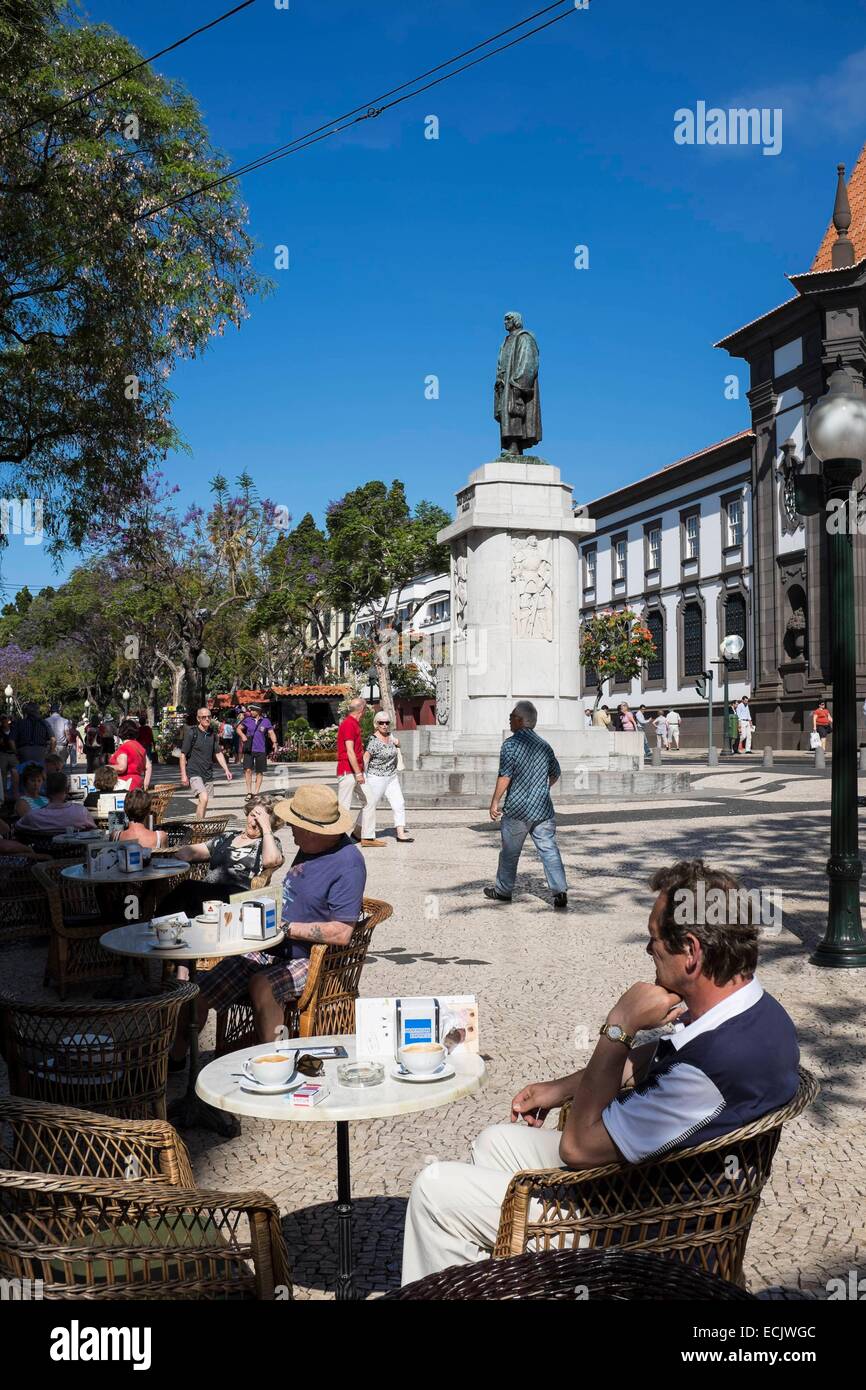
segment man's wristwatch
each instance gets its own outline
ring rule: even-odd
[[[634,1035],[630,1035],[625,1032],[623,1028],[616,1024],[603,1023],[599,1031],[599,1035],[608,1037],[611,1040],[622,1043],[627,1049],[631,1049],[634,1044]]]

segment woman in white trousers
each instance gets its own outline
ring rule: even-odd
[[[381,846],[384,842],[376,839],[376,807],[384,796],[391,806],[394,816],[396,837],[399,842],[411,842],[405,827],[405,805],[398,774],[399,741],[391,734],[389,717],[383,710],[374,717],[374,732],[368,742],[364,757],[365,777],[363,787],[365,803],[362,813],[362,846]]]

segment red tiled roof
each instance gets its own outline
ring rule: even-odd
[[[847,181],[847,188],[852,220],[848,234],[854,246],[854,257],[856,263],[866,257],[866,144],[864,146]],[[831,261],[832,247],[837,238],[836,232],[831,219],[810,269],[812,273],[830,270],[832,266]]]
[[[350,693],[350,686],[346,684],[296,684],[298,685],[271,687],[265,690],[256,690],[240,689],[231,694],[223,692],[211,697],[210,704],[229,706],[243,704],[270,703],[271,699],[294,696],[303,697],[322,697],[343,698]]]

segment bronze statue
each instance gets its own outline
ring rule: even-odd
[[[494,390],[494,417],[500,424],[502,457],[520,457],[526,447],[536,445],[542,438],[538,374],[539,354],[536,340],[532,333],[524,329],[522,314],[510,312],[504,316],[506,336],[500,348]]]

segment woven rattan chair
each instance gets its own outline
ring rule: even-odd
[[[152,997],[115,1004],[47,1005],[0,998],[0,1021],[11,1094],[133,1119],[165,1117],[165,1093],[169,1050],[174,1039],[180,1010],[198,993],[196,984],[175,985]]]
[[[303,993],[298,999],[286,1001],[284,1021],[290,1037],[310,1037],[353,1033],[355,1028],[355,1007],[361,974],[374,928],[392,915],[393,909],[389,903],[365,898],[360,918],[347,945],[314,945],[311,950],[309,971]],[[252,1009],[248,1001],[242,1001],[217,1014],[216,1056],[254,1044],[256,1040]]]
[[[175,783],[161,783],[149,786],[148,791],[152,799],[151,806],[151,812],[153,816],[155,825],[159,825],[162,821],[177,787]]]
[[[613,1163],[580,1171],[557,1169],[519,1172],[512,1178],[504,1199],[493,1257],[499,1259],[529,1251],[545,1251],[579,1243],[590,1249],[617,1247],[663,1252],[691,1266],[740,1284],[747,1239],[785,1122],[799,1115],[817,1096],[818,1082],[801,1068],[799,1089],[788,1105],[718,1139],[683,1148],[639,1164]]]
[[[461,1301],[526,1300],[553,1301],[758,1301],[755,1296],[729,1281],[703,1273],[665,1256],[639,1251],[569,1249],[538,1254],[528,1254],[452,1267],[407,1285],[385,1296],[387,1300]]]
[[[41,886],[48,905],[51,931],[44,983],[56,985],[61,999],[65,999],[69,986],[116,977],[120,970],[118,957],[107,952],[98,943],[106,929],[93,885],[83,880],[71,880],[62,876],[63,869],[77,860],[68,860],[36,865],[33,870],[34,877]]]
[[[292,1296],[290,1272],[275,1202],[258,1192],[234,1193],[196,1190],[186,1149],[170,1125],[159,1121],[129,1121],[13,1098],[0,1101],[0,1276],[40,1282],[39,1296],[48,1299],[288,1299]]]
[[[34,871],[37,866],[35,862],[14,866],[4,865],[0,859],[0,945],[12,944],[35,937],[47,935],[51,929],[51,914],[44,887],[35,877]]]
[[[169,847],[202,843],[208,839],[225,832],[231,818],[227,815],[200,820],[163,820],[158,827],[167,833]]]

